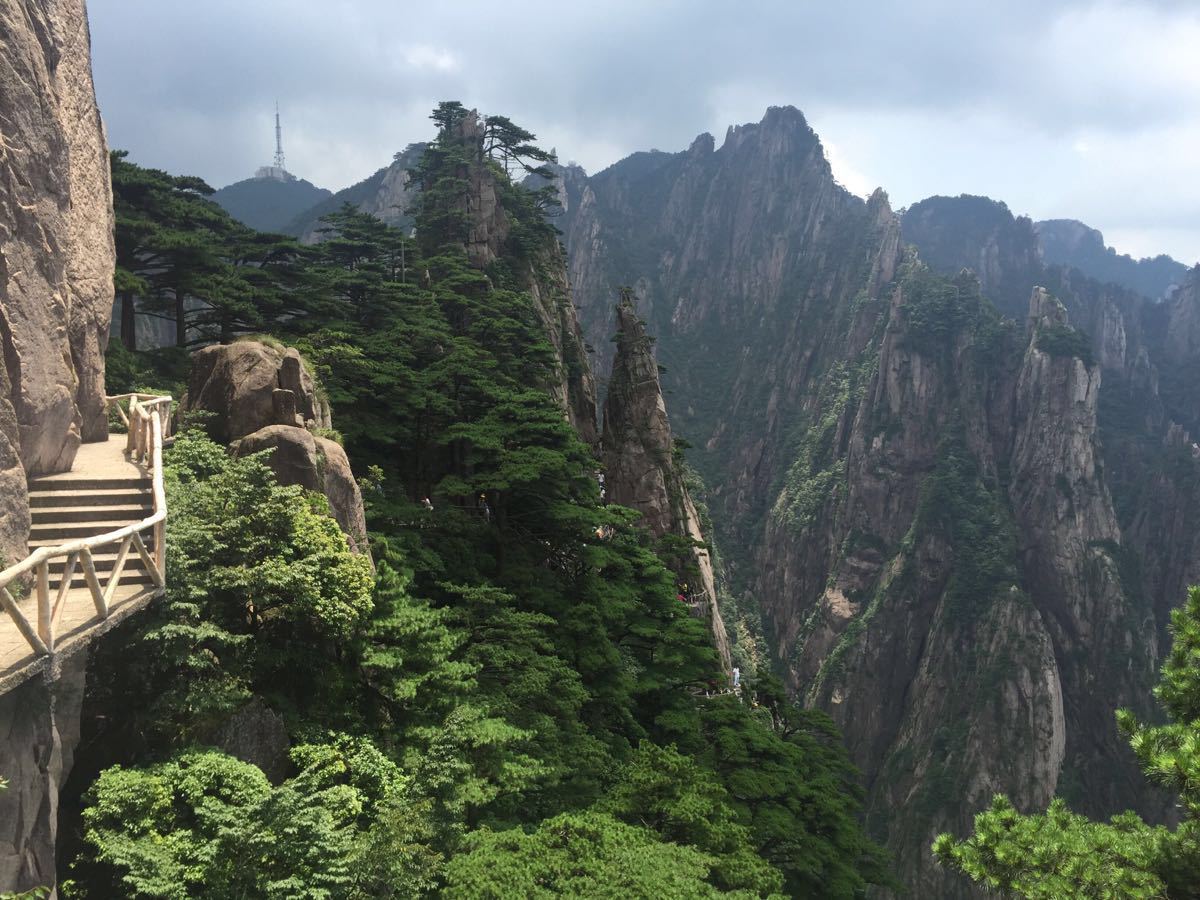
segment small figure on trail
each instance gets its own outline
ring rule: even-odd
[[[486,498],[486,495],[481,493],[478,499],[478,505],[482,512],[486,520],[490,522],[492,517],[492,512]]]
[[[740,667],[733,667],[732,673],[733,677],[733,686],[736,690],[740,685]]]
[[[425,509],[432,512],[434,508],[429,496],[422,499],[422,504]]]

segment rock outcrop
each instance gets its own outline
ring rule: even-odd
[[[1036,222],[1035,228],[1044,259],[1048,263],[1077,269],[1086,275],[1101,282],[1111,282],[1156,300],[1168,297],[1173,289],[1187,278],[1187,266],[1166,255],[1136,260],[1107,246],[1101,232],[1075,220],[1057,219]]]
[[[229,445],[237,455],[270,450],[269,462],[281,484],[298,485],[327,496],[331,512],[356,552],[369,553],[362,497],[345,452],[338,442],[313,432],[332,427],[329,405],[296,349],[269,345],[251,339],[230,344],[209,346],[194,353],[188,391],[180,406],[181,417],[198,410],[210,415],[205,424],[213,438]]]
[[[964,831],[993,791],[1004,791],[1022,808],[1038,808],[1057,792],[1080,810],[1103,817],[1130,806],[1160,821],[1166,810],[1141,779],[1113,724],[1112,711],[1123,703],[1148,714],[1167,612],[1200,568],[1195,506],[1200,503],[1200,462],[1192,458],[1194,380],[1165,362],[1169,308],[1042,261],[1033,224],[984,198],[941,198],[906,213],[904,234],[921,243],[921,262],[901,247],[901,223],[880,191],[865,203],[837,187],[816,137],[796,110],[782,109],[730,132],[720,150],[704,135],[685,152],[636,154],[590,178],[570,167],[558,173],[567,208],[561,220],[586,336],[599,346],[613,330],[610,301],[618,283],[635,286],[664,367],[674,429],[691,439],[739,607],[761,609],[764,641],[795,695],[833,715],[866,783],[869,826],[897,855],[900,874],[917,896],[965,896],[972,890],[931,863],[928,846],[936,830]]]
[[[596,389],[581,325],[575,308],[563,249],[556,236],[548,233],[534,248],[516,252],[507,244],[513,229],[511,214],[504,208],[494,172],[484,157],[484,125],[476,111],[472,110],[457,123],[458,137],[467,148],[468,158],[463,175],[464,189],[459,201],[466,228],[463,245],[471,264],[486,272],[495,261],[504,256],[507,264],[516,266],[515,279],[518,287],[529,292],[555,353],[558,372],[546,387],[564,409],[569,422],[584,441],[594,448],[598,443]]]
[[[26,477],[69,469],[79,443],[107,437],[103,379],[103,354],[112,304],[114,255],[108,154],[91,78],[88,28],[83,0],[5,0],[0,5],[0,123],[0,343],[5,374],[0,383],[0,477],[14,486]],[[0,503],[0,553],[10,560],[23,555],[28,513],[23,490],[4,491]]]
[[[617,348],[605,406],[603,446],[607,497],[610,501],[639,510],[643,523],[655,537],[677,535],[695,542],[676,574],[688,582],[691,603],[708,623],[725,671],[731,672],[729,641],[719,607],[713,567],[697,511],[684,478],[676,453],[651,343],[629,292],[623,292],[617,308]]]
[[[80,718],[85,687],[87,652],[67,657],[57,678],[51,682],[35,677],[0,697],[0,775],[9,782],[6,790],[0,790],[0,892],[29,890],[40,887],[52,887],[56,882],[55,854],[57,841],[59,793],[70,772],[79,738]]]
[[[184,416],[196,409],[212,415],[205,425],[216,440],[228,443],[270,425],[329,428],[331,424],[329,405],[319,393],[316,384],[297,350],[266,344],[253,339],[209,346],[194,353],[187,394],[181,399],[179,415]]]
[[[268,461],[281,484],[302,486],[308,490],[324,494],[329,502],[331,513],[347,537],[352,549],[361,553],[369,552],[364,508],[360,490],[352,472],[348,458],[341,445],[330,439],[314,435],[306,429],[293,425],[268,425],[234,442],[230,447],[237,456],[272,450]]]
[[[980,196],[962,195],[958,197],[931,197],[913,204],[902,217],[903,239],[919,248],[923,260],[936,270],[951,274],[966,267],[976,274],[984,292],[1005,315],[1018,319],[1024,315],[1031,287],[1037,280],[1042,268],[1041,249],[1033,223],[1028,217],[1014,216],[1005,204]]]
[[[412,225],[411,210],[416,200],[416,186],[413,180],[414,170],[420,159],[426,145],[422,143],[415,143],[395,155],[393,162],[362,181],[334,194],[300,214],[282,230],[286,233],[295,235],[304,243],[316,243],[322,239],[320,217],[338,211],[346,202],[388,224],[408,230]]]

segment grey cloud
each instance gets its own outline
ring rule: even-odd
[[[967,181],[970,161],[983,177],[996,167],[1038,167],[1031,145],[1069,145],[1079,133],[1110,138],[1173,127],[1200,126],[1200,79],[1176,78],[1157,57],[1129,64],[1131,23],[1145,25],[1147,40],[1179,26],[1200,28],[1200,12],[1187,1],[1009,0],[1003,3],[956,0],[850,0],[846,3],[690,0],[555,3],[514,0],[502,6],[475,1],[421,5],[372,0],[330,2],[135,0],[90,0],[98,91],[113,145],[128,148],[139,161],[202,175],[218,185],[246,176],[271,156],[270,112],[277,96],[282,105],[291,169],[335,189],[363,177],[409,142],[429,137],[428,110],[440,99],[457,98],[488,111],[503,112],[556,142],[560,154],[596,169],[637,148],[682,149],[702,130],[721,135],[728,124],[759,119],[766,103],[794,103],[815,119],[851,123],[846,132],[826,134],[857,169],[913,200],[940,187],[918,172],[897,171],[886,155],[888,142],[928,143],[922,124],[935,117],[946,127],[970,128],[973,117],[995,121],[995,146],[971,146],[976,159],[954,161]],[[869,152],[856,148],[850,132],[864,134],[884,119],[892,131]],[[1163,220],[1185,218],[1197,205],[1184,197],[1176,207],[1163,203]],[[1046,194],[1005,197],[1014,209],[1029,209]],[[1120,227],[1120,197],[1110,200],[1112,228]],[[1178,180],[1180,172],[1168,165],[1159,177]]]

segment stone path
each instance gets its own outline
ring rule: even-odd
[[[106,533],[149,516],[152,510],[151,477],[143,466],[130,462],[125,455],[126,435],[112,435],[108,441],[81,445],[71,472],[36,478],[30,481],[31,552],[42,546],[57,546],[86,537]],[[54,653],[50,658],[35,652],[7,613],[0,609],[0,694],[77,650],[153,600],[159,594],[138,554],[130,551],[109,604],[109,617],[100,618],[80,567],[76,567],[56,629]],[[95,565],[100,584],[105,587],[116,562],[118,546],[114,543],[94,550]],[[26,618],[36,626],[37,618],[36,591],[27,587],[17,601]],[[50,601],[57,598],[66,559],[59,558],[50,563]],[[147,549],[154,552],[147,533]]]

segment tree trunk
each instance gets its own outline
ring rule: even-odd
[[[187,325],[186,320],[185,297],[183,290],[177,285],[174,290],[175,304],[176,346],[181,347],[186,346],[187,340]]]
[[[120,296],[120,340],[128,351],[136,351],[136,317],[135,298],[131,292],[123,292]]]

